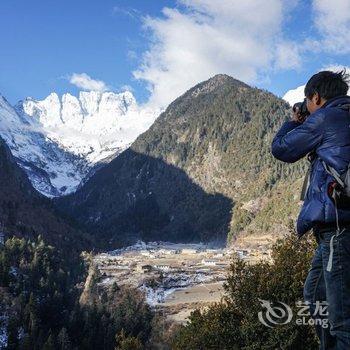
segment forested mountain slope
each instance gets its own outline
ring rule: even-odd
[[[212,78],[195,86],[170,104],[149,129],[138,137],[131,147],[95,175],[76,193],[57,200],[58,206],[75,217],[102,239],[112,239],[115,243],[138,239],[152,239],[221,241],[227,237],[246,236],[251,232],[263,235],[281,230],[288,220],[294,217],[298,209],[298,192],[300,188],[300,180],[305,170],[306,161],[294,164],[283,164],[272,157],[270,149],[272,138],[283,121],[289,118],[289,104],[266,91],[251,87],[227,75],[217,75]]]
[[[76,228],[69,222],[58,214],[51,201],[37,192],[32,186],[25,173],[17,164],[8,147],[0,137],[0,230],[5,232],[6,236],[15,235],[20,237],[33,238],[42,235],[47,242],[53,244],[58,247],[64,247],[79,250],[92,248],[93,244],[90,237]]]

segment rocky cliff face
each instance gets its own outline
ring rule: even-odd
[[[286,185],[293,183],[302,176],[305,164],[286,165],[273,159],[270,150],[271,140],[282,121],[289,117],[289,107],[286,102],[265,91],[253,88],[226,75],[218,75],[195,86],[177,99],[162,113],[148,130],[137,138],[131,147],[88,180],[86,184],[74,194],[58,200],[58,205],[89,227],[91,231],[116,243],[135,239],[204,240],[224,241],[228,234],[230,238],[245,230],[263,231],[270,230],[275,223],[283,223],[296,212],[284,205],[277,217],[269,217],[276,209],[271,201],[277,188],[283,192]],[[254,211],[244,203],[254,200]]]

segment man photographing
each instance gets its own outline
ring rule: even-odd
[[[344,70],[340,72],[322,71],[312,76],[305,86],[305,101],[294,106],[292,119],[284,123],[273,139],[271,150],[274,157],[284,162],[293,163],[307,155],[310,162],[309,173],[303,187],[304,193],[303,198],[304,202],[298,217],[296,227],[299,238],[311,229],[318,243],[304,287],[304,300],[310,307],[310,313],[314,315],[316,302],[326,301],[328,305],[328,315],[329,327],[324,328],[316,321],[316,331],[321,343],[320,349],[350,349],[350,200],[346,193],[350,186],[346,186],[349,180],[347,173],[350,160],[350,98],[347,94],[349,77]]]

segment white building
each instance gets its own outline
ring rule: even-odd
[[[215,266],[217,262],[215,261],[217,260],[209,259],[202,259],[202,264],[206,265],[207,266]]]
[[[159,265],[154,265],[154,268],[158,269],[162,271],[166,272],[170,271],[171,267],[169,265],[161,264]]]
[[[160,253],[168,255],[172,255],[179,254],[180,252],[180,250],[174,249],[165,249],[163,248],[159,250]]]
[[[206,251],[208,253],[212,253],[214,254],[220,252],[222,251],[219,249],[207,248]]]
[[[198,253],[198,250],[194,248],[183,248],[182,251],[183,254],[194,254]]]

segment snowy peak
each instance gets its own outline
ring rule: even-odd
[[[9,109],[7,108],[12,108],[11,106],[5,98],[6,97],[3,97],[0,93],[0,107],[2,108]]]
[[[40,122],[44,128],[59,128],[58,132],[62,133],[65,129],[69,129],[89,135],[98,135],[105,134],[107,130],[116,128],[121,117],[131,113],[139,113],[138,107],[135,99],[131,92],[118,93],[90,91],[91,92],[80,92],[78,98],[68,93],[64,94],[60,100],[56,93],[51,93],[48,97],[41,101],[37,101],[31,98],[28,98],[21,102],[22,106],[17,107],[18,111],[22,109],[24,113],[34,118]]]
[[[0,134],[5,140],[11,149],[19,164],[27,173],[35,188],[45,195],[50,196],[64,195],[75,191],[81,182],[97,168],[111,160],[126,148],[135,140],[137,136],[148,129],[160,111],[139,106],[131,92],[127,91],[120,93],[91,91],[89,92],[80,92],[77,97],[67,93],[60,97],[54,92],[41,101],[30,97],[20,101],[13,108],[0,94]]]
[[[45,99],[41,101],[30,99],[23,100],[23,110],[25,114],[37,120],[45,131],[46,137],[54,141],[67,151],[77,156],[85,158],[90,163],[96,163],[110,157],[124,149],[142,132],[146,130],[153,122],[158,113],[138,106],[132,93],[127,91],[120,93],[92,91],[88,92],[80,92],[78,98],[69,94],[64,94],[61,99],[54,92]]]
[[[22,128],[28,128],[28,126],[35,124],[31,119],[24,115],[21,115],[17,113],[15,108],[10,105],[6,98],[0,95],[0,115],[1,119],[0,124],[0,137],[1,135],[1,131],[8,131],[15,127],[16,129],[20,126]]]
[[[30,97],[24,100],[17,103],[16,108],[17,112],[30,116],[38,122],[43,125],[53,127],[60,125],[61,121],[61,104],[58,95],[55,93],[51,93],[45,100],[41,101],[37,101]]]

